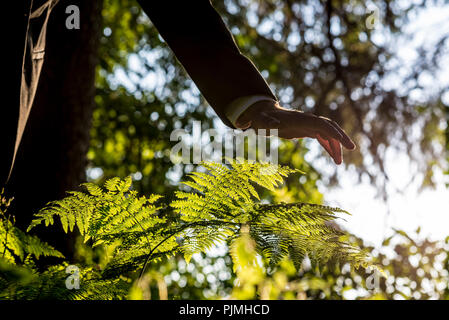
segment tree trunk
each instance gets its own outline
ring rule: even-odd
[[[95,94],[95,70],[98,58],[97,53],[102,22],[101,16],[102,0],[82,0],[74,1],[60,0],[51,13],[47,31],[47,44],[44,63],[35,99],[17,156],[14,169],[6,190],[15,197],[12,210],[16,217],[16,225],[23,229],[27,227],[35,213],[48,202],[62,198],[66,191],[76,189],[85,179],[86,155],[89,144],[89,134]],[[66,242],[67,236],[63,235],[59,224],[50,228],[37,228],[38,235],[70,256],[72,245]],[[80,29],[66,29],[66,20],[69,15],[65,11],[68,5],[77,5],[80,10]],[[34,9],[38,7],[39,1],[35,1]]]

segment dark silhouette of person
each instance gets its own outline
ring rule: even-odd
[[[280,106],[277,98],[253,63],[240,52],[231,33],[209,0],[137,0],[154,25],[208,102],[226,126],[233,128],[248,129],[278,129],[278,136],[285,139],[306,138],[316,138],[337,164],[342,163],[342,146],[348,149],[354,149],[355,145],[338,124],[329,119],[295,110],[289,110]],[[11,133],[18,123],[13,124],[10,119],[4,118],[0,127],[3,141],[3,153],[0,168],[0,178],[4,178],[11,167],[11,150],[18,147],[22,135],[18,133],[13,140]],[[20,110],[15,116],[19,123],[18,127],[23,131],[37,85],[39,72],[27,76],[32,84],[24,90],[22,85]],[[45,43],[37,43],[43,47],[32,54],[43,55]],[[57,5],[57,1],[49,1],[47,9]],[[48,21],[49,11],[41,10],[40,14],[47,14]],[[41,64],[43,60],[37,57],[36,61]],[[30,70],[37,70],[34,65]],[[16,77],[10,81],[17,81]]]

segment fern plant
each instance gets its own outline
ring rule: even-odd
[[[242,226],[248,227],[251,237],[255,240],[259,254],[269,259],[269,265],[274,266],[288,255],[300,270],[304,258],[308,256],[315,267],[329,263],[349,262],[354,268],[367,264],[367,257],[365,253],[343,241],[344,234],[335,229],[328,222],[336,219],[338,213],[348,213],[343,210],[322,205],[298,203],[265,204],[261,202],[254,184],[272,191],[281,184],[288,175],[299,171],[284,167],[261,163],[237,162],[231,164],[231,168],[215,163],[202,164],[208,169],[208,173],[194,172],[191,176],[192,181],[184,182],[194,192],[176,192],[177,199],[170,204],[189,227],[184,232],[182,250],[187,261],[193,253],[205,251],[224,239],[231,242],[237,237]]]
[[[35,236],[30,235],[23,232],[14,226],[14,217],[7,214],[7,210],[11,203],[12,199],[7,199],[3,196],[4,192],[3,189],[0,194],[0,258],[13,264],[24,261],[31,256],[33,256],[38,259],[41,256],[64,257],[61,253],[46,243],[41,241]]]
[[[38,212],[27,231],[42,223],[49,227],[58,218],[66,232],[77,228],[86,243],[107,248],[108,260],[101,270],[85,268],[83,272],[84,291],[69,294],[69,298],[124,298],[134,272],[143,275],[147,264],[180,252],[188,262],[193,254],[205,251],[222,242],[227,242],[232,248],[243,231],[253,239],[258,254],[269,262],[269,266],[276,266],[282,259],[290,258],[299,270],[306,256],[315,267],[332,264],[349,263],[356,268],[369,265],[368,256],[357,248],[345,242],[344,234],[334,228],[330,222],[336,219],[338,214],[347,212],[340,209],[315,204],[291,203],[269,204],[260,199],[258,188],[264,188],[273,191],[281,184],[287,176],[298,171],[285,167],[259,163],[235,162],[228,166],[215,163],[202,163],[207,172],[195,172],[190,175],[190,180],[185,182],[183,190],[175,192],[175,200],[164,204],[160,195],[140,196],[133,189],[130,176],[124,180],[117,178],[110,179],[101,187],[91,183],[85,183],[83,192],[70,192],[66,198],[52,202]],[[30,251],[30,247],[25,246],[30,253],[59,255],[48,247],[42,251]],[[66,264],[62,264],[51,271],[61,274]],[[102,285],[110,289],[105,296]],[[21,245],[32,242],[24,240]],[[5,234],[4,229],[0,229],[1,235]],[[22,251],[15,250],[19,257]]]

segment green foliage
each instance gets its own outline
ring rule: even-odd
[[[83,280],[83,287],[79,290],[68,290],[65,284],[65,280],[69,276],[66,272],[67,262],[50,267],[44,271],[39,271],[35,263],[41,256],[60,258],[65,258],[62,254],[51,246],[34,236],[20,230],[14,226],[14,217],[9,215],[7,211],[12,199],[6,200],[1,192],[0,197],[0,294],[0,299],[87,299],[91,298],[100,299],[110,299],[119,296],[120,287],[122,287],[121,295],[127,290],[120,279],[102,280],[99,273],[90,267],[80,271],[80,276]]]
[[[91,299],[100,300],[105,300],[116,299],[126,295],[129,285],[127,281],[120,279],[103,280],[98,272],[90,268],[84,268],[80,271],[79,275],[82,285],[77,289],[69,290],[66,286],[66,282],[69,275],[66,271],[68,266],[66,262],[61,264],[49,267],[47,270],[40,272],[31,264],[27,264],[23,266],[10,264],[4,260],[0,259],[0,299],[7,299],[16,300],[21,299],[32,300],[36,299],[45,300],[51,299],[68,300],[87,300]]]
[[[304,268],[299,277],[289,277],[290,287],[297,287],[297,292],[310,299],[330,299],[335,300],[362,299],[385,300],[423,300],[436,299],[445,300],[449,299],[449,257],[448,253],[449,247],[449,238],[443,241],[432,240],[420,234],[420,227],[414,232],[406,232],[402,230],[393,230],[392,234],[385,238],[381,246],[375,248],[367,244],[361,239],[351,235],[348,241],[368,252],[373,259],[382,269],[387,277],[382,277],[373,270],[367,269],[352,270],[346,267],[339,269],[325,269],[318,273],[308,268]]]
[[[256,184],[273,192],[286,176],[296,171],[286,167],[279,167],[266,164],[252,164],[246,163],[232,163],[232,170],[221,164],[210,163],[204,164],[210,174],[196,172],[191,175],[192,181],[184,183],[197,192],[193,193],[177,192],[177,197],[183,200],[176,200],[171,204],[181,215],[182,220],[195,225],[195,228],[190,228],[184,235],[185,244],[183,248],[187,258],[193,253],[206,250],[223,239],[234,239],[243,225],[249,228],[251,236],[256,242],[259,253],[268,259],[270,265],[275,265],[286,256],[290,256],[299,270],[305,256],[309,257],[315,266],[329,262],[350,261],[356,267],[365,262],[366,256],[355,248],[340,240],[342,234],[326,223],[335,219],[337,213],[346,211],[319,205],[299,203],[287,204],[265,204],[255,200],[259,200],[259,196],[252,184]]]
[[[133,178],[133,188],[143,194],[157,193],[166,194],[174,190],[188,168],[182,165],[173,167],[169,150],[175,143],[170,140],[170,134],[174,129],[184,128],[188,131],[193,119],[201,121],[204,129],[211,128],[214,118],[210,114],[206,115],[206,104],[180,64],[135,0],[105,0],[102,13],[104,29],[99,50],[99,65],[97,69],[95,107],[90,135],[90,148],[88,154],[89,168],[100,175],[94,174],[88,169],[88,176],[97,183],[104,183],[107,179],[117,176],[122,178],[136,174]],[[174,180],[166,173],[176,173]]]
[[[152,258],[159,259],[166,253],[174,253],[177,246],[175,239],[159,244],[157,252],[151,249],[153,243],[160,243],[166,236],[166,219],[158,217],[157,212],[158,208],[154,204],[161,196],[153,195],[148,198],[144,196],[139,197],[136,191],[130,189],[132,181],[130,177],[122,181],[118,177],[106,181],[103,188],[91,183],[83,184],[87,192],[69,192],[70,196],[58,201],[50,203],[38,213],[28,229],[28,231],[37,225],[43,223],[47,225],[53,224],[55,215],[59,218],[65,232],[72,231],[75,225],[83,237],[84,242],[91,241],[93,247],[101,245],[111,248],[111,256],[105,273],[111,273],[115,275],[128,270],[135,270],[146,258],[149,251],[153,253]]]
[[[328,224],[344,210],[318,205],[297,203],[268,204],[261,200],[255,185],[272,191],[281,184],[287,176],[297,171],[286,167],[255,163],[241,162],[227,166],[214,163],[203,163],[208,172],[196,172],[191,174],[191,179],[184,183],[186,190],[176,192],[176,199],[165,205],[156,203],[161,197],[157,195],[139,196],[131,187],[131,177],[124,180],[116,178],[110,179],[101,187],[91,183],[84,184],[85,192],[70,192],[68,197],[50,203],[37,213],[28,231],[40,224],[52,225],[58,217],[65,232],[78,229],[84,241],[92,247],[102,247],[107,258],[94,269],[91,265],[81,269],[82,291],[72,291],[62,288],[61,281],[68,276],[63,273],[67,263],[53,267],[42,273],[38,273],[32,283],[38,283],[39,298],[55,290],[55,298],[94,298],[98,299],[136,297],[141,297],[138,289],[141,281],[146,281],[151,273],[145,274],[146,264],[159,261],[164,257],[181,253],[188,263],[193,254],[204,252],[223,242],[230,244],[232,253],[242,234],[254,241],[256,254],[272,268],[288,257],[299,271],[306,256],[317,269],[348,263],[355,268],[368,266],[368,255],[344,241],[343,234]],[[234,264],[237,269],[242,262],[241,256],[232,254]],[[27,294],[16,288],[16,296],[37,297],[32,293]],[[132,282],[140,272],[139,280],[131,287]],[[108,294],[103,290],[106,285]],[[160,279],[154,276],[149,279]],[[130,297],[127,291],[131,288]]]
[[[382,267],[388,276],[388,282],[381,278],[378,290],[372,295],[367,297],[374,299],[385,299],[389,300],[394,299],[419,300],[440,299],[445,300],[449,300],[449,237],[442,241],[438,241],[434,239],[430,239],[424,236],[419,227],[413,232],[406,232],[402,230],[393,229],[391,235],[384,240],[382,249],[372,256]],[[388,246],[393,250],[385,250]]]
[[[7,215],[7,208],[9,207],[12,200],[8,200],[3,197],[3,190],[0,194],[0,253],[0,258],[5,260],[13,264],[17,262],[24,262],[27,257],[34,256],[37,260],[41,256],[64,257],[61,253],[48,244],[41,241],[36,237],[25,233],[14,227],[14,217]]]

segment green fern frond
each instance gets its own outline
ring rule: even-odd
[[[340,213],[348,214],[345,210],[321,205],[300,203],[262,204],[254,185],[258,185],[271,190],[281,185],[287,176],[298,171],[286,167],[241,161],[231,163],[230,167],[215,163],[202,163],[209,172],[205,173],[196,172],[190,175],[192,180],[185,184],[193,189],[192,193],[176,192],[177,199],[170,204],[185,223],[206,222],[204,226],[196,225],[193,237],[190,229],[181,235],[184,239],[183,250],[188,258],[195,252],[203,252],[219,241],[223,241],[239,233],[241,225],[247,225],[260,253],[268,259],[271,266],[275,265],[288,255],[299,269],[305,256],[315,262],[323,264],[330,263],[349,262],[357,267],[368,262],[366,254],[340,240],[341,232],[333,228],[329,223],[337,218]],[[207,224],[208,221],[221,221],[217,225]],[[220,228],[227,224],[227,229]]]
[[[314,268],[349,263],[355,268],[369,266],[369,260],[366,253],[348,243],[341,231],[335,229],[330,223],[347,211],[336,208],[314,204],[294,203],[265,204],[256,190],[261,187],[273,191],[283,183],[285,178],[299,171],[286,167],[240,161],[226,165],[208,162],[201,164],[208,172],[194,172],[184,184],[188,188],[175,192],[175,199],[166,206],[155,204],[161,197],[157,195],[139,196],[136,191],[131,190],[132,182],[130,176],[124,180],[116,178],[106,181],[103,187],[88,183],[83,185],[86,191],[72,192],[64,199],[50,203],[36,214],[29,229],[41,224],[51,225],[58,217],[65,232],[78,228],[85,242],[89,241],[94,246],[106,246],[111,254],[103,270],[91,273],[98,283],[98,288],[93,284],[87,291],[74,293],[72,299],[102,296],[102,286],[112,285],[119,293],[123,284],[119,279],[124,273],[140,271],[142,275],[146,264],[180,252],[188,262],[194,253],[205,252],[220,243],[237,243],[243,227],[254,244],[254,250],[273,267],[287,257],[291,259],[298,270],[302,268],[303,261],[307,258]],[[33,241],[29,240],[30,247],[25,250],[15,246],[11,253],[24,257],[26,253],[43,254],[31,249]]]
[[[16,263],[16,260],[23,262],[28,255],[33,255],[37,260],[41,256],[49,256],[63,258],[62,254],[50,245],[42,241],[35,236],[27,234],[16,228],[10,220],[0,219],[0,257],[12,263]]]

